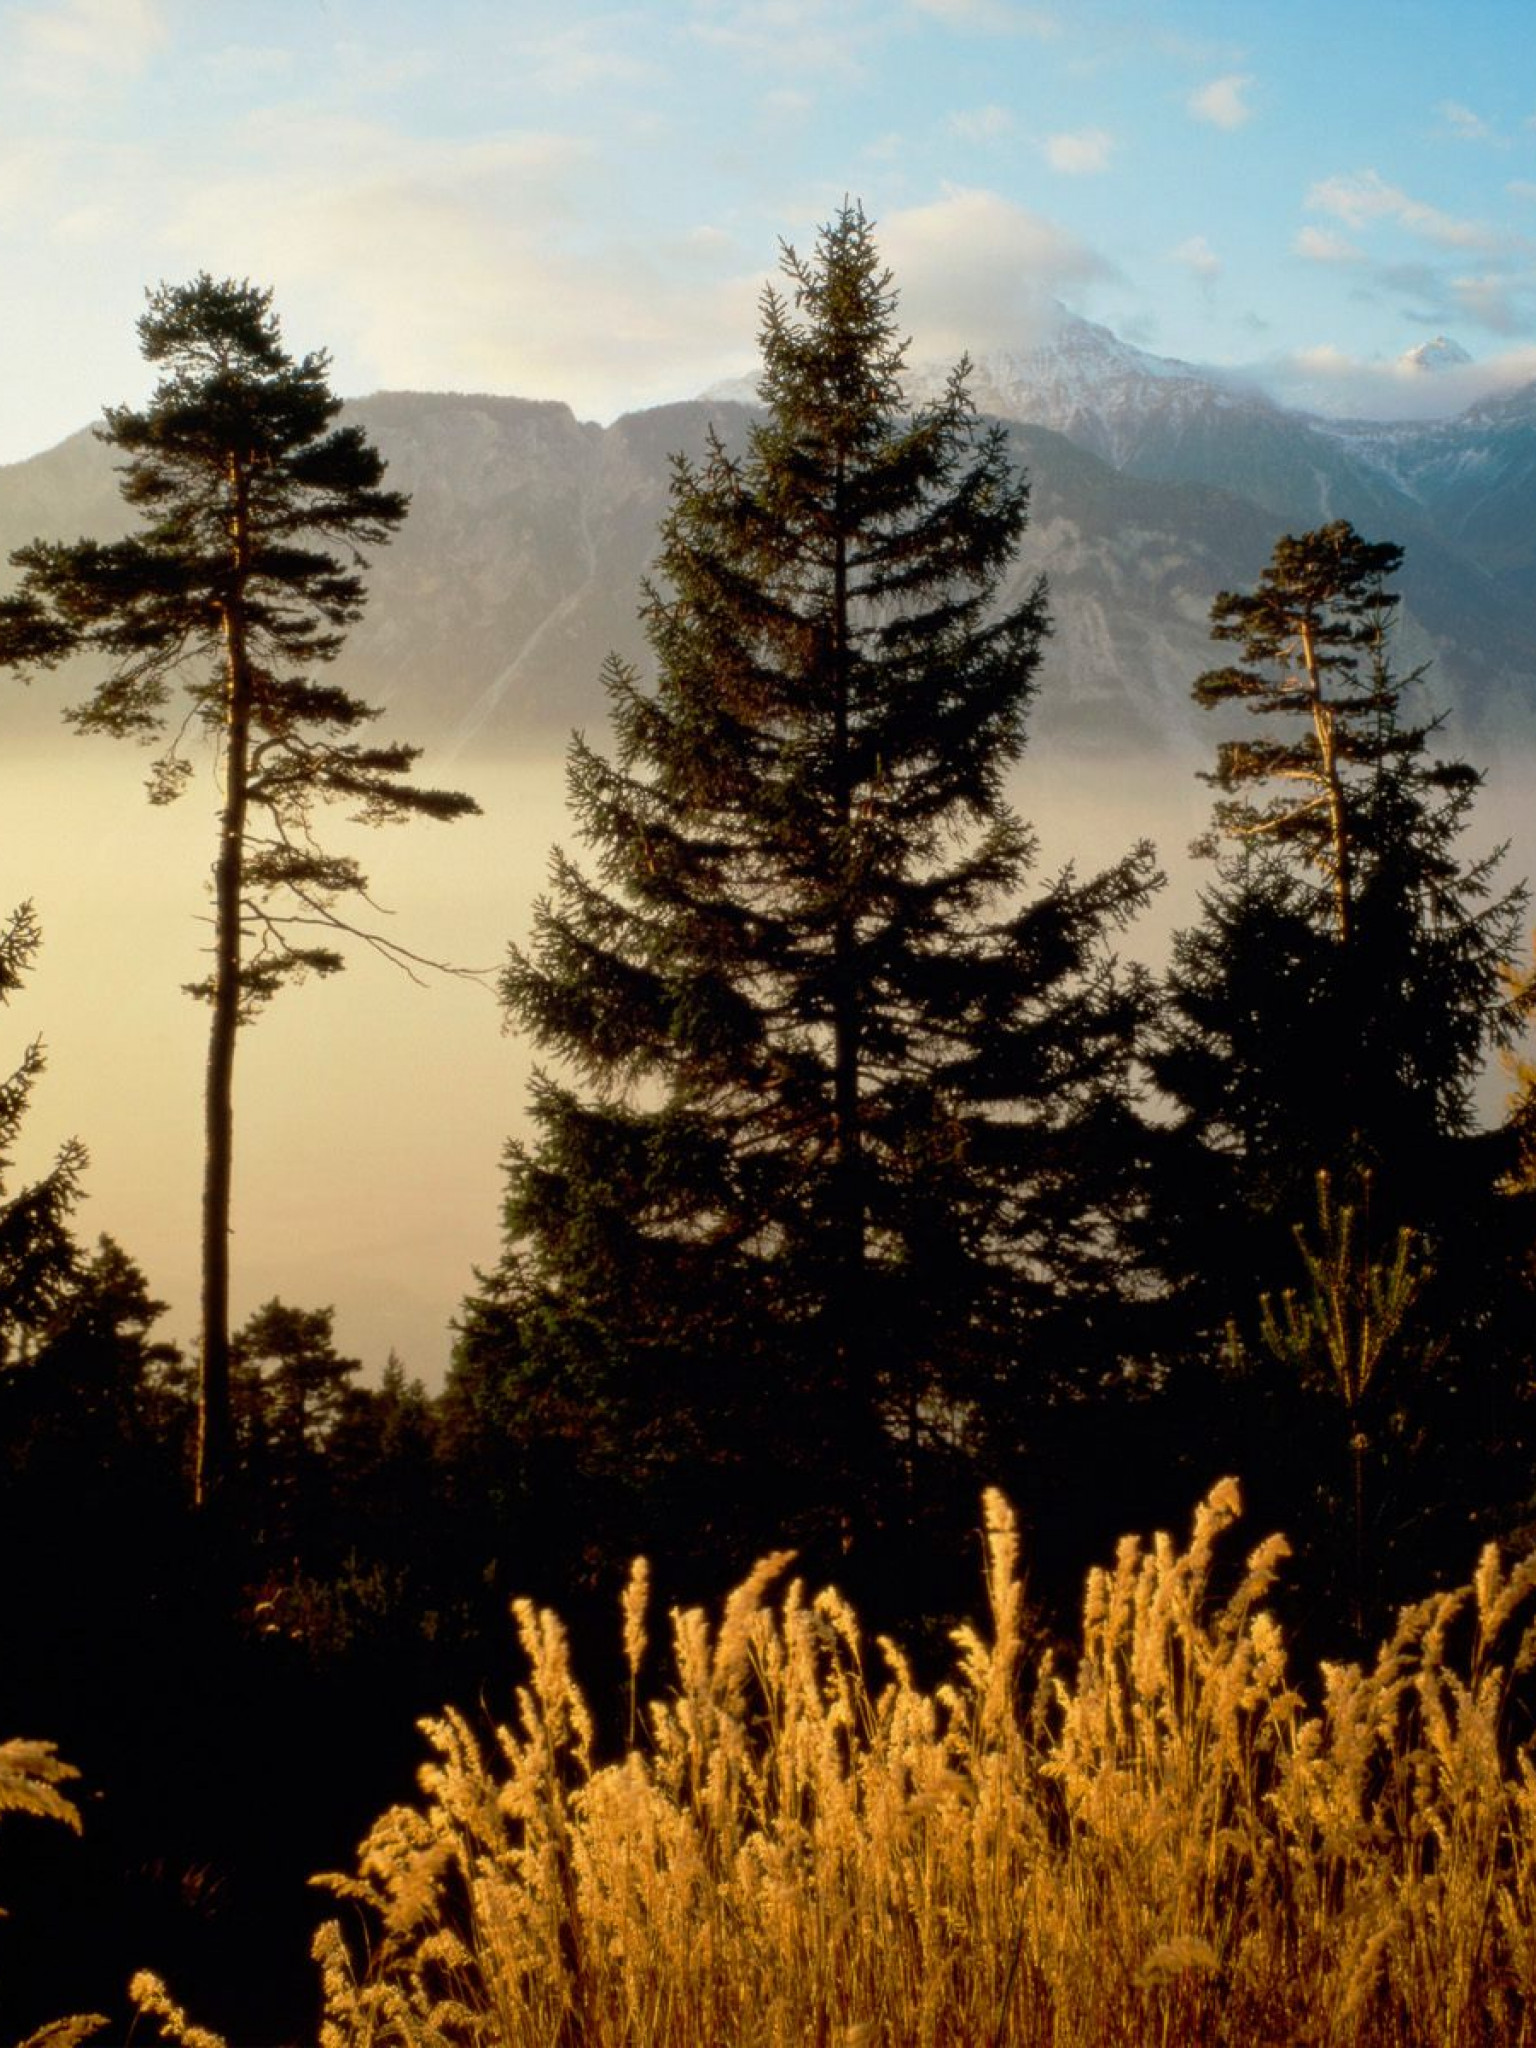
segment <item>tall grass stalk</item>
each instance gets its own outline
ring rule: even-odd
[[[1286,1546],[1272,1537],[1214,1587],[1218,1541],[1240,1511],[1236,1485],[1224,1481],[1199,1508],[1188,1548],[1128,1538],[1088,1583],[1079,1653],[1027,1667],[1014,1519],[999,1495],[986,1498],[988,1628],[957,1631],[954,1677],[925,1693],[892,1642],[868,1645],[843,1599],[787,1581],[788,1557],[768,1557],[731,1597],[716,1628],[695,1610],[672,1615],[673,1687],[644,1713],[623,1756],[601,1763],[555,1617],[520,1605],[515,1615],[530,1669],[513,1724],[483,1742],[455,1712],[424,1725],[432,1750],[419,1805],[387,1812],[364,1843],[356,1875],[328,1881],[352,1909],[317,1939],[325,1996],[322,2048],[599,2048],[1145,2048],[1155,2043],[1327,2048],[1513,2048],[1536,2041],[1536,1756],[1508,1727],[1511,1685],[1536,1662],[1536,1558],[1507,1569],[1489,1549],[1472,1585],[1409,1609],[1371,1667],[1324,1666],[1310,1707],[1288,1677],[1282,1635],[1266,1604]],[[633,1691],[646,1635],[637,1573],[623,1616]]]

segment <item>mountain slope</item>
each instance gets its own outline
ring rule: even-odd
[[[1193,366],[1151,358],[1084,322],[1066,322],[1050,344],[976,364],[974,390],[981,409],[1004,419],[1033,487],[1032,513],[1015,580],[1048,574],[1055,631],[1042,674],[1034,732],[1080,748],[1170,747],[1198,730],[1188,686],[1217,656],[1206,627],[1214,595],[1252,582],[1280,534],[1338,516],[1408,549],[1401,665],[1432,660],[1434,700],[1454,704],[1463,734],[1536,729],[1536,389],[1435,427],[1348,427],[1289,412]],[[606,711],[599,676],[610,651],[645,666],[638,612],[676,453],[702,456],[711,426],[740,446],[752,414],[727,396],[627,415],[606,428],[582,423],[562,404],[470,395],[382,393],[349,407],[390,461],[390,483],[412,495],[411,518],[370,569],[372,600],[340,660],[343,679],[398,714],[399,730],[440,750],[503,753],[548,749],[577,725],[598,729]],[[32,537],[120,532],[124,523],[107,452],[87,432],[26,463],[0,468],[0,555]],[[77,690],[52,678],[3,712],[12,732],[49,720]],[[916,370],[912,382],[920,397],[935,374]]]

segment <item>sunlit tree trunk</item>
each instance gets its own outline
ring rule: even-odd
[[[1319,751],[1320,771],[1327,797],[1332,856],[1336,927],[1340,943],[1347,945],[1351,937],[1353,884],[1351,835],[1345,793],[1339,768],[1335,712],[1323,697],[1322,680],[1310,623],[1304,620],[1300,627],[1300,643],[1311,703],[1312,721]]]
[[[233,1445],[230,1387],[230,1226],[233,1168],[233,1078],[241,1006],[242,894],[248,802],[251,682],[242,598],[249,553],[248,481],[237,458],[230,458],[232,589],[224,610],[225,666],[225,786],[214,880],[214,962],[205,1092],[205,1167],[202,1227],[202,1295],[199,1415],[194,1499],[205,1508],[227,1484]]]

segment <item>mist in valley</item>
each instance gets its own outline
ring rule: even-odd
[[[344,974],[284,992],[243,1036],[236,1073],[235,1322],[275,1295],[298,1307],[335,1306],[337,1345],[376,1378],[392,1349],[429,1387],[441,1383],[459,1302],[498,1253],[502,1147],[522,1127],[533,1049],[504,1030],[492,984],[509,942],[524,942],[553,844],[575,848],[559,754],[502,758],[425,758],[422,779],[470,790],[484,814],[452,825],[326,835],[362,858],[391,937],[424,954],[489,973],[480,980],[429,973],[420,986],[355,942]],[[196,1326],[206,1010],[181,991],[203,973],[205,882],[214,847],[214,790],[205,776],[168,810],[145,803],[138,756],[113,743],[62,736],[11,748],[2,768],[6,827],[0,853],[0,905],[32,898],[43,924],[43,952],[26,986],[4,1015],[6,1069],[31,1037],[44,1039],[48,1063],[25,1123],[15,1173],[39,1172],[65,1137],[79,1136],[91,1154],[77,1230],[88,1244],[105,1231],[127,1248],[170,1311],[160,1330],[187,1345]],[[1015,801],[1040,834],[1039,877],[1071,861],[1089,872],[1150,836],[1169,880],[1151,910],[1123,939],[1125,953],[1161,968],[1172,930],[1193,918],[1209,864],[1187,858],[1188,841],[1206,822],[1211,792],[1196,777],[1209,755],[1075,753],[1043,742],[1028,751],[1015,776]],[[1491,767],[1467,847],[1470,856],[1510,839],[1506,884],[1536,872],[1531,796],[1536,755],[1506,751]],[[1496,1071],[1485,1082],[1485,1110],[1497,1110],[1505,1085]]]

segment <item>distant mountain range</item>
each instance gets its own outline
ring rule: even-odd
[[[1338,422],[1282,407],[1215,372],[1145,354],[1091,323],[1066,317],[1047,344],[976,359],[971,388],[980,410],[1007,423],[1015,454],[1032,481],[1032,515],[1015,583],[1048,573],[1055,630],[1041,673],[1035,738],[1092,749],[1170,748],[1200,730],[1188,693],[1193,678],[1220,658],[1206,631],[1213,595],[1251,584],[1279,536],[1339,517],[1406,548],[1399,668],[1430,662],[1429,701],[1451,709],[1450,743],[1479,759],[1504,738],[1536,739],[1536,383],[1439,423]],[[598,731],[605,713],[599,673],[610,650],[645,663],[637,611],[676,452],[700,453],[710,424],[738,443],[751,424],[750,383],[594,426],[557,403],[447,394],[381,393],[350,407],[390,461],[390,483],[412,494],[412,517],[371,568],[371,607],[350,638],[338,675],[398,713],[401,732],[443,750],[546,751],[577,724]],[[108,452],[87,431],[29,461],[0,468],[0,559],[34,535],[106,534],[124,529]],[[68,700],[68,679],[0,712],[12,731],[51,716],[44,699]],[[915,400],[938,390],[944,371],[917,364],[908,383]],[[1451,342],[1420,350],[1425,375],[1463,357]]]

